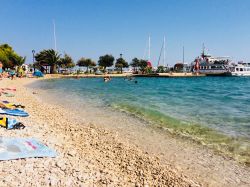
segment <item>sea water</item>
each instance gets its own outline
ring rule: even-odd
[[[174,134],[180,135],[216,149],[220,152],[225,153],[245,163],[250,163],[250,78],[246,77],[196,77],[192,78],[137,78],[134,80],[129,80],[122,78],[114,78],[108,82],[104,82],[102,78],[69,79],[44,80],[39,82],[38,87],[51,93],[57,95],[58,101],[73,104],[71,105],[77,107],[82,107],[81,103],[106,112],[110,111],[125,112],[133,118],[139,118],[145,120],[153,127],[160,127]],[[112,119],[112,112],[110,112],[110,116]]]

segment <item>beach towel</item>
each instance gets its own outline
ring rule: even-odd
[[[2,114],[14,116],[26,117],[30,115],[26,112],[22,110],[18,109],[1,109],[0,107],[0,114]]]
[[[15,95],[11,93],[3,92],[2,93],[7,97],[14,97]]]
[[[11,109],[20,108],[24,108],[26,107],[20,104],[17,104],[11,103],[7,101],[0,101],[0,108],[6,108]]]
[[[15,119],[4,117],[0,117],[0,126],[5,128],[8,129],[22,129],[26,127],[21,123],[19,122]]]
[[[16,91],[16,88],[9,87],[7,88],[0,88],[1,91],[6,91],[7,90],[12,91]]]
[[[36,157],[56,157],[57,153],[53,150],[48,147],[44,144],[33,138],[14,138],[0,137],[0,160],[9,160],[25,158]]]

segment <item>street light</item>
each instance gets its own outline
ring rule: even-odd
[[[34,58],[35,50],[32,50],[33,56],[33,65],[34,63]]]
[[[34,62],[35,54],[35,50],[33,48],[32,52],[33,56],[33,68],[35,72]]]

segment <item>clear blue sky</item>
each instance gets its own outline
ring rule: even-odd
[[[155,65],[158,59],[164,35],[166,36],[166,59],[168,64],[172,64],[182,60],[182,46],[185,45],[185,60],[190,63],[194,58],[200,54],[203,41],[210,53],[217,56],[231,56],[235,60],[244,60],[250,62],[250,0],[87,0],[0,0],[0,43],[9,43],[20,54],[27,57],[27,63],[32,62],[32,49],[39,51],[43,49],[54,48],[53,37],[53,27],[52,20],[55,19],[56,24],[57,46],[59,52],[62,53],[66,52],[72,56],[75,61],[82,57],[89,57],[95,60],[101,55],[108,53],[112,54],[117,58],[121,52],[129,63],[134,56],[142,59],[149,33],[151,35],[152,55],[152,61]]]

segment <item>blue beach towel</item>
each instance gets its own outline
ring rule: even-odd
[[[34,157],[56,157],[57,153],[56,152],[40,142],[33,138],[12,138],[0,137],[0,160],[9,160],[25,158]]]
[[[26,112],[22,110],[18,109],[0,109],[0,114],[4,114],[14,116],[26,117],[30,115]]]

